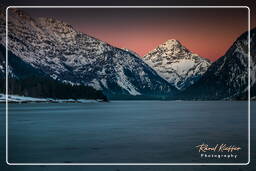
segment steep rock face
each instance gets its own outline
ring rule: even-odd
[[[0,6],[0,30],[1,30],[0,35],[0,41],[1,43],[4,42],[5,36],[5,20],[1,19],[5,17],[5,16],[1,11],[3,11],[3,8],[2,10]],[[0,77],[1,79],[4,78],[5,74],[5,68],[6,70],[5,65],[6,65],[5,60],[5,54],[3,50],[0,50]],[[2,82],[1,84],[3,84]]]
[[[242,98],[240,97],[246,98],[248,89],[248,33],[246,32],[239,37],[228,50],[225,55],[220,58],[215,62],[211,65],[207,71],[199,81],[184,92],[179,96],[183,99],[223,99]],[[256,29],[252,29],[250,41],[251,41],[251,74],[251,90],[253,90],[253,86],[255,86],[255,55]]]
[[[184,90],[188,87],[195,83],[206,71],[210,65],[210,61],[197,55],[192,53],[186,48],[178,41],[174,39],[172,39],[160,45],[155,49],[150,52],[143,58],[146,63],[156,70],[158,74],[178,89],[180,90]]]
[[[26,63],[39,70],[56,80],[74,85],[84,85],[91,86],[99,90],[103,90],[107,95],[112,96],[130,95],[134,96],[139,95],[148,96],[171,96],[177,93],[177,90],[161,77],[135,54],[125,50],[114,47],[102,41],[77,31],[71,26],[61,21],[50,18],[44,18],[34,19],[22,11],[11,9],[9,12],[9,25],[8,23],[9,33],[8,48],[14,55],[19,57]],[[1,42],[5,47],[5,38]],[[1,17],[2,22],[5,19]]]
[[[256,28],[255,28],[251,30],[250,35],[250,67],[250,87],[251,93],[250,95],[253,100],[256,100]],[[247,99],[248,95],[248,90],[246,87],[244,91],[241,95],[240,93],[237,98],[242,99]]]
[[[5,70],[6,70],[5,66],[6,66],[5,62],[5,58],[4,54],[0,51],[0,78],[6,77],[5,76]]]

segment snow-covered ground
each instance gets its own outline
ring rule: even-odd
[[[15,103],[27,103],[38,102],[36,103],[42,102],[59,103],[91,103],[98,102],[101,100],[97,100],[81,99],[62,99],[44,98],[38,98],[22,96],[14,95],[8,95],[8,102]],[[6,95],[4,94],[0,94],[0,103],[2,103],[6,101]]]

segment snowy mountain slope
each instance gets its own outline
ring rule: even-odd
[[[28,63],[24,61],[19,57],[14,54],[10,51],[8,53],[8,74],[9,78],[15,78],[20,79],[32,76],[46,76],[41,70],[33,67]],[[4,75],[5,77],[6,61],[5,62],[6,55],[6,48],[2,45],[0,45],[0,64],[3,68],[2,73],[3,71]]]
[[[4,78],[5,76],[5,68],[6,70],[5,65],[6,65],[5,62],[5,58],[4,54],[0,51],[0,78]]]
[[[155,49],[150,52],[144,56],[143,60],[149,65],[157,71],[157,73],[178,89],[183,90],[196,82],[206,71],[211,64],[209,60],[201,57],[191,52],[186,48],[178,41],[174,39],[172,39],[160,45]]]
[[[0,52],[0,78],[4,78],[5,76],[5,68],[6,70],[5,65],[6,65],[5,62],[5,54],[1,49]],[[1,18],[0,21],[0,29],[1,31],[5,29],[5,20],[4,22]],[[5,36],[4,32],[0,32],[0,42],[3,42],[3,40],[5,37]],[[6,17],[5,16],[5,15],[0,12],[0,18]],[[0,10],[1,12],[1,7]]]
[[[251,42],[250,47],[251,45],[250,49],[251,61],[250,59],[251,65],[251,85],[255,87],[256,89],[256,29],[255,27],[252,31],[251,29],[250,35],[251,33],[250,44]],[[256,93],[253,95],[256,96]]]
[[[248,87],[248,33],[246,32],[238,38],[228,50],[225,55],[220,58],[210,66],[206,73],[202,77],[197,83],[193,85],[181,94],[180,97],[183,99],[230,99],[237,98],[241,99],[241,97],[246,98]],[[253,52],[251,55],[252,62],[251,75],[251,81],[252,85],[251,90],[255,92],[253,87],[255,84],[255,56],[256,28],[251,30],[251,48]]]
[[[251,57],[250,64],[250,82],[251,97],[254,101],[256,98],[256,28],[255,28],[251,30],[250,35],[251,33],[250,44],[250,55]],[[247,99],[248,91],[248,90],[246,87],[243,93],[238,95],[238,98],[243,99]]]
[[[174,95],[178,91],[163,79],[152,69],[137,56],[131,52],[114,47],[102,41],[77,31],[71,26],[61,21],[50,18],[44,18],[34,19],[22,11],[14,9],[9,10],[9,50],[15,55],[21,58],[24,62],[41,71],[56,80],[67,83],[78,85],[87,85],[103,91],[110,96],[119,96],[123,94],[130,95],[142,95],[165,96]],[[5,41],[3,38],[0,43],[5,47]],[[5,18],[1,16],[1,23]],[[5,32],[2,29],[0,33]]]

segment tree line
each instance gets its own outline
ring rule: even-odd
[[[80,85],[73,85],[57,81],[50,78],[42,77],[33,76],[21,79],[9,78],[8,81],[8,94],[12,94],[33,97],[44,98],[65,99],[99,99],[105,101],[107,101],[107,97],[100,91],[88,86]],[[5,78],[1,78],[0,81],[1,81],[0,90],[1,93],[5,93]]]

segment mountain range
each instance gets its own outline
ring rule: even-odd
[[[50,18],[40,18],[35,20],[22,11],[13,9],[9,13],[9,31],[8,50],[20,59],[26,64],[31,66],[34,70],[38,70],[45,75],[60,82],[75,85],[79,85],[90,86],[97,90],[102,90],[109,98],[120,98],[129,96],[129,98],[141,96],[148,96],[148,98],[163,98],[175,95],[178,91],[165,80],[161,77],[139,57],[135,54],[129,51],[112,46],[107,43],[90,36],[77,31],[71,26],[61,21]],[[10,67],[10,75],[17,76],[11,69],[15,67]],[[0,42],[5,45],[4,39]],[[5,20],[2,16],[1,20]]]
[[[241,99],[246,98],[246,92],[248,91],[247,76],[248,61],[247,38],[247,33],[242,34],[233,44],[223,57],[212,63],[209,60],[191,52],[177,40],[171,39],[160,45],[143,57],[130,50],[115,47],[101,40],[75,30],[72,26],[62,21],[51,18],[33,18],[21,10],[15,9],[9,9],[8,37],[8,66],[10,86],[9,89],[10,93],[39,97],[45,96],[66,98],[62,93],[75,92],[70,96],[73,98],[78,98],[127,99],[194,99],[198,100],[221,99]],[[5,36],[5,16],[4,12],[0,12],[0,32],[1,36],[0,59],[0,79],[4,80],[5,72],[5,51],[6,47]],[[255,86],[255,28],[251,32],[251,55],[253,59],[251,65],[252,86]],[[3,84],[0,88],[3,92],[4,87]],[[87,95],[81,97],[83,93]],[[94,98],[93,94],[98,94]]]

